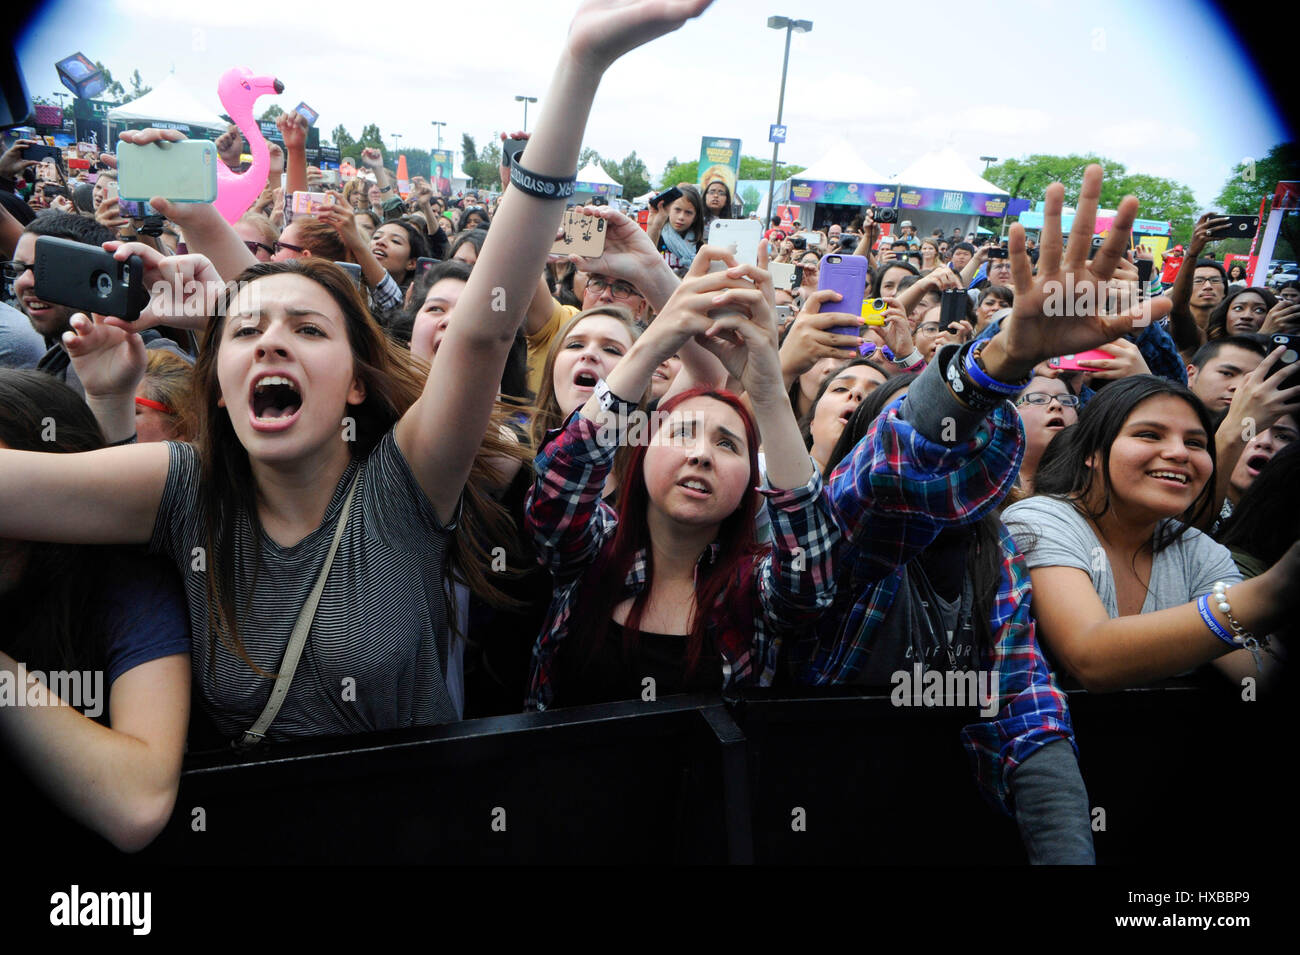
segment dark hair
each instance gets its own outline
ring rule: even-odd
[[[473,245],[476,257],[480,254],[488,233],[482,229],[472,229],[459,234],[451,244],[447,259],[454,259],[458,250],[466,244]]]
[[[341,261],[351,261],[350,255],[339,233],[332,225],[314,218],[305,217],[299,220],[300,244],[310,252],[312,257],[332,262]]]
[[[1211,340],[1200,346],[1190,359],[1189,364],[1199,369],[1215,359],[1225,347],[1235,347],[1256,353],[1262,358],[1267,356],[1269,350],[1266,338],[1257,334],[1225,336]]]
[[[833,381],[848,368],[858,366],[871,367],[883,376],[884,381],[869,393],[867,398],[891,379],[891,373],[886,369],[867,357],[858,357],[847,361],[833,368],[823,380],[808,410],[799,420],[799,427],[807,448],[811,450],[813,443],[811,426],[818,404]]]
[[[412,223],[402,219],[392,219],[382,223],[380,227],[387,226],[399,227],[406,233],[409,247],[409,268],[405,277],[399,282],[399,286],[408,286],[414,274],[417,259],[421,257],[429,257],[429,244],[424,232]]]
[[[1152,398],[1168,395],[1181,399],[1193,410],[1208,438],[1207,449],[1212,465],[1211,475],[1194,501],[1178,519],[1181,523],[1172,532],[1166,524],[1158,525],[1152,552],[1159,552],[1180,538],[1187,528],[1196,524],[1213,501],[1215,482],[1213,467],[1215,461],[1214,426],[1209,413],[1200,399],[1185,386],[1153,375],[1136,375],[1113,381],[1095,395],[1080,412],[1077,424],[1061,432],[1047,446],[1034,478],[1034,494],[1054,496],[1068,501],[1095,523],[1110,507],[1114,491],[1109,474],[1110,450],[1128,418],[1140,404]],[[1102,500],[1096,510],[1089,510],[1086,500],[1099,473],[1101,481]],[[1095,470],[1086,463],[1094,455],[1100,455],[1101,466]]]
[[[370,219],[376,229],[383,224],[382,218],[371,209],[368,208],[354,212],[356,217],[364,216]]]
[[[1229,294],[1213,309],[1207,322],[1206,330],[1207,340],[1215,340],[1227,336],[1226,324],[1228,311],[1237,297],[1249,293],[1254,293],[1264,300],[1266,308],[1271,310],[1277,303],[1277,299],[1272,291],[1264,287],[1248,286],[1234,291]]]
[[[650,442],[636,442],[628,451],[627,479],[620,488],[617,525],[611,546],[587,571],[579,588],[581,613],[574,615],[572,636],[579,647],[592,656],[608,633],[614,607],[623,600],[623,585],[635,559],[643,550],[647,555],[644,587],[633,602],[623,626],[625,654],[635,646],[642,614],[653,584],[654,566],[647,515],[649,495],[644,476],[644,459]],[[686,674],[691,676],[700,662],[706,634],[719,614],[734,603],[734,593],[741,580],[753,581],[752,562],[760,551],[754,531],[761,498],[757,490],[759,432],[751,413],[733,393],[698,386],[668,398],[657,409],[660,414],[668,415],[679,405],[694,398],[707,397],[727,405],[741,417],[745,431],[751,476],[738,507],[721,522],[718,533],[719,552],[714,562],[701,564],[695,577],[696,612],[692,618],[686,644]]]
[[[106,242],[113,241],[116,237],[113,231],[99,224],[93,219],[71,213],[52,211],[42,212],[25,227],[23,232],[35,235],[61,238],[99,247]]]
[[[695,237],[695,244],[698,249],[704,245],[705,235],[705,220],[707,213],[701,192],[696,186],[689,184],[684,184],[678,187],[684,196],[693,206],[695,213],[695,217],[692,222],[688,234],[693,233]],[[671,223],[667,223],[664,228],[672,228]]]
[[[1236,262],[1228,271],[1228,277],[1230,282],[1234,282],[1237,281],[1236,273],[1240,272],[1240,278],[1244,280],[1247,276],[1247,270],[1240,262]]]
[[[952,254],[959,250],[965,250],[974,255],[976,250],[972,243],[965,241],[960,241],[950,246],[949,253]]]
[[[4,639],[0,648],[31,668],[64,669],[103,668],[108,654],[100,628],[103,608],[94,606],[100,595],[88,583],[97,579],[111,550],[107,548],[51,543],[31,542],[18,586],[7,595],[0,594],[0,612],[5,618]],[[75,453],[103,448],[103,438],[95,418],[83,399],[66,385],[42,371],[0,368],[0,440],[11,449],[40,452]]]
[[[725,180],[720,177],[714,177],[704,184],[701,194],[701,200],[703,204],[703,194],[716,183],[721,185],[726,193],[726,199],[722,211],[713,216],[705,203],[705,214],[713,218],[730,219],[734,217],[734,198],[731,190]]]
[[[1300,497],[1294,492],[1300,485],[1300,441],[1278,451],[1267,463],[1242,496],[1232,514],[1219,529],[1216,538],[1224,546],[1244,551],[1270,565],[1276,563],[1300,536]]]
[[[387,338],[369,312],[359,290],[347,273],[331,261],[309,257],[250,266],[225,287],[216,313],[208,322],[194,371],[197,423],[195,442],[200,460],[199,502],[205,517],[204,538],[210,565],[206,580],[210,654],[219,640],[261,675],[268,675],[249,658],[237,631],[236,594],[242,592],[251,600],[260,563],[262,527],[256,504],[258,492],[248,453],[235,432],[228,411],[217,404],[220,394],[217,372],[225,319],[237,290],[254,281],[275,275],[297,275],[323,288],[342,312],[356,376],[365,384],[365,400],[346,409],[356,424],[355,439],[347,444],[354,458],[364,459],[422,393],[428,369]],[[510,515],[486,492],[496,474],[490,459],[529,460],[528,450],[500,436],[508,417],[501,406],[494,411],[464,487],[464,501],[459,530],[450,538],[448,573],[490,604],[511,607],[517,603],[502,593],[488,570],[493,561],[485,542],[502,541],[513,556],[516,535]],[[252,582],[237,580],[230,528],[241,509],[250,525],[255,550],[252,561]]]
[[[996,297],[1006,302],[1009,307],[1014,304],[1014,291],[1010,288],[1006,286],[996,285],[990,284],[981,291],[977,305],[982,305],[987,298],[992,297]]]
[[[488,212],[485,208],[478,206],[468,206],[463,209],[461,214],[457,221],[457,231],[466,231],[468,219],[471,214],[477,214],[481,220],[481,225],[475,228],[486,230],[490,221]]]
[[[899,392],[915,381],[917,376],[913,374],[900,374],[890,377],[867,395],[847,421],[840,437],[830,455],[824,471],[824,479],[828,479],[835,469],[852,451],[857,444],[868,432],[872,423]]]
[[[881,296],[881,287],[886,273],[893,268],[903,269],[913,276],[919,275],[919,269],[908,261],[902,260],[895,260],[882,263],[878,265],[878,271],[872,283],[871,297],[876,298]]]
[[[1193,278],[1196,269],[1203,268],[1214,268],[1222,279],[1225,288],[1229,284],[1227,273],[1220,263],[1212,259],[1203,258],[1198,260],[1193,267]]]

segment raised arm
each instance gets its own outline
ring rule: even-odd
[[[1197,222],[1183,262],[1167,295],[1171,303],[1170,320],[1170,331],[1179,350],[1194,350],[1204,342],[1204,329],[1198,325],[1190,308],[1196,262],[1209,240],[1209,230],[1215,226],[1226,223],[1226,219],[1212,217],[1212,213],[1205,213]]]
[[[297,191],[308,191],[309,187],[307,174],[306,141],[308,126],[306,119],[293,110],[276,117],[276,124],[284,142],[286,179],[285,184],[285,192],[289,195]]]
[[[516,333],[523,321],[563,211],[562,201],[539,198],[513,187],[505,196],[457,308],[475,320],[452,323],[440,348],[423,394],[397,424],[397,441],[441,521],[451,518],[487,425],[497,393],[497,382]],[[522,158],[523,167],[537,176],[570,179],[575,173],[579,150],[595,92],[604,71],[624,53],[678,27],[708,6],[708,0],[587,0],[575,15],[539,120]]]

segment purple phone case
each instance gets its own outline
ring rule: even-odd
[[[826,310],[846,313],[856,316],[860,315],[865,295],[865,287],[868,265],[866,258],[862,256],[834,253],[823,258],[821,263],[818,286],[818,291],[828,289],[837,292],[843,297],[839,303],[827,303],[823,306]],[[860,333],[860,326],[831,328],[833,333],[856,336]],[[838,258],[840,262],[832,262],[831,258]]]

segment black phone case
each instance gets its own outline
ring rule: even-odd
[[[961,289],[946,289],[941,293],[940,314],[940,325],[942,330],[948,330],[949,326],[962,321],[966,319],[967,310],[966,303],[962,299],[968,299],[968,293]]]
[[[51,160],[57,161],[61,155],[61,151],[58,147],[54,147],[45,145],[32,145],[25,147],[23,154],[23,159],[40,161]]]
[[[1258,217],[1250,215],[1231,215],[1226,217],[1230,221],[1222,228],[1209,232],[1209,237],[1221,239],[1226,238],[1241,238],[1246,239],[1253,238],[1258,230]]]
[[[662,203],[666,202],[670,203],[675,201],[683,195],[679,187],[674,186],[651,198],[649,205],[652,209]]]
[[[503,164],[508,168],[512,168],[515,163],[527,144],[527,140],[521,140],[509,138],[504,142],[502,150]]]
[[[1287,349],[1266,375],[1266,379],[1280,373],[1287,375],[1286,387],[1292,387],[1300,383],[1300,336],[1280,333],[1271,336],[1269,347],[1270,352],[1278,347],[1283,345]]]
[[[69,307],[85,312],[117,317],[134,322],[149,300],[143,277],[143,263],[139,256],[130,256],[126,262],[117,262],[112,254],[97,247],[55,237],[41,236],[37,238],[34,270],[36,296],[44,301]]]

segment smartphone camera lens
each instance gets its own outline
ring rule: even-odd
[[[113,293],[113,278],[106,272],[101,271],[94,274],[94,282],[97,295],[101,298],[107,298]]]

